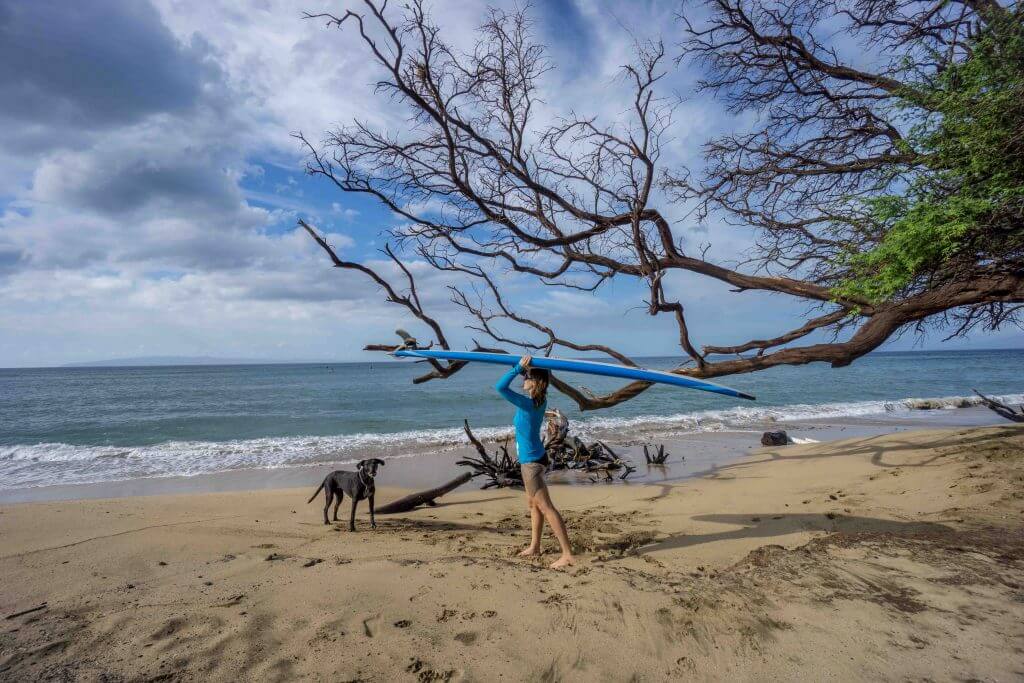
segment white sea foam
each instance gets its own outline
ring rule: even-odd
[[[465,433],[457,428],[386,433],[366,433],[331,436],[275,437],[217,442],[203,441],[175,441],[143,446],[87,446],[62,443],[46,443],[0,446],[0,489],[14,489],[59,483],[73,484],[168,476],[190,476],[237,469],[292,467],[351,462],[370,456],[401,457],[454,448],[466,444]],[[930,399],[910,398],[894,401],[869,401],[765,407],[742,407],[666,415],[644,415],[626,418],[588,417],[575,421],[574,431],[586,437],[609,438],[625,435],[683,434],[729,431],[753,431],[767,423],[816,419],[834,419],[878,415],[897,415],[925,409],[953,409],[981,404],[977,397],[954,396]],[[473,429],[478,438],[492,441],[509,435],[508,427]],[[997,397],[1010,404],[1024,403],[1024,393]]]
[[[817,419],[833,419],[880,415],[906,415],[918,410],[937,409],[954,409],[981,405],[981,400],[976,396],[951,396],[935,398],[911,398],[889,401],[866,401],[817,404],[793,404],[781,406],[753,407],[744,406],[721,410],[714,410],[656,416],[645,415],[628,418],[589,418],[578,422],[578,427],[582,429],[615,431],[640,430],[695,431],[701,432],[722,431],[780,421],[795,421]],[[1024,401],[1024,394],[1011,394],[995,397],[1007,403],[1018,404]]]

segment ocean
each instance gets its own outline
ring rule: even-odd
[[[492,389],[503,368],[472,364],[449,380],[411,384],[424,366],[405,362],[86,368],[0,369],[0,490],[203,474],[253,468],[278,468],[351,461],[370,456],[404,457],[450,449],[465,443],[461,422],[467,418],[477,434],[493,440],[508,433],[512,410]],[[553,391],[548,403],[569,415],[574,433],[614,441],[654,440],[662,436],[709,432],[758,431],[774,421],[853,418],[876,415],[912,415],[922,399],[937,399],[949,410],[976,403],[971,397],[973,388],[1015,403],[1024,402],[1024,350],[996,351],[875,353],[839,370],[822,365],[777,368],[759,373],[715,380],[758,396],[758,402],[741,401],[703,392],[657,386],[635,399],[611,409],[581,414],[568,399]],[[567,379],[598,392],[616,386],[616,380],[578,375]],[[647,367],[668,369],[676,364],[676,358],[648,358],[641,361]]]

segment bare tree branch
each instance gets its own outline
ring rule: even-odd
[[[906,127],[933,114],[932,87],[946,68],[969,55],[971,35],[1007,9],[995,1],[789,0],[767,3],[744,0],[705,0],[702,12],[682,11],[683,56],[704,68],[701,91],[724,101],[731,112],[757,111],[756,127],[708,141],[704,173],[661,168],[662,145],[672,126],[673,103],[657,94],[667,66],[666,47],[659,41],[637,42],[635,59],[622,67],[625,116],[611,123],[576,111],[555,120],[538,118],[538,86],[552,67],[544,48],[534,40],[528,11],[489,10],[474,47],[463,54],[450,46],[420,0],[392,11],[381,1],[363,0],[361,10],[310,15],[332,28],[354,31],[382,75],[376,92],[407,111],[407,124],[398,131],[383,131],[357,120],[331,131],[319,145],[295,135],[308,153],[307,171],[345,192],[368,194],[399,218],[383,247],[401,287],[365,264],[343,261],[307,223],[299,222],[339,268],[360,272],[382,288],[388,301],[401,305],[425,324],[441,348],[450,348],[441,323],[424,310],[411,263],[414,258],[457,279],[449,287],[453,303],[469,318],[469,328],[501,344],[550,355],[556,348],[604,354],[626,364],[635,364],[628,354],[601,343],[571,339],[534,307],[518,306],[506,285],[513,280],[563,287],[597,296],[616,278],[641,283],[650,316],[669,315],[684,360],[673,372],[707,378],[815,361],[846,366],[902,330],[931,323],[953,325],[955,335],[976,326],[1015,322],[1024,298],[1024,270],[1015,262],[965,258],[920,278],[889,302],[836,293],[850,271],[845,256],[878,244],[885,231],[864,209],[863,200],[900,186],[933,161],[906,143]],[[758,291],[781,295],[820,311],[806,323],[784,334],[727,346],[696,343],[681,295],[668,287],[671,273],[692,273],[728,284],[735,292]],[[756,250],[738,265],[709,261],[706,248],[692,251],[672,230],[664,200],[692,205],[696,220],[714,219],[756,230]],[[605,408],[637,396],[650,385],[636,382],[601,396],[554,378],[553,385],[584,409]],[[830,39],[840,23],[846,35],[873,45],[880,57],[870,66],[850,63]],[[419,381],[451,376],[463,365],[436,363]],[[830,336],[831,341],[794,346],[801,338]]]

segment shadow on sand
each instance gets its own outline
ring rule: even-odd
[[[908,536],[954,531],[950,527],[934,522],[911,522],[870,517],[836,515],[833,519],[822,513],[797,513],[785,514],[763,513],[747,513],[743,514],[707,514],[690,517],[692,521],[734,525],[729,529],[706,533],[678,534],[644,548],[640,554],[683,548],[721,541],[744,539],[767,539],[783,537],[791,534],[812,531],[858,533],[881,533]]]
[[[977,444],[1024,434],[1024,427],[1012,425],[987,428],[985,433],[963,439],[959,434],[952,436],[940,434],[928,439],[910,441],[898,438],[896,434],[888,434],[849,440],[840,447],[825,453],[821,452],[789,453],[780,449],[764,450],[739,462],[716,466],[705,470],[646,484],[659,488],[659,493],[645,500],[652,502],[668,496],[677,485],[672,482],[683,482],[695,479],[735,479],[744,478],[733,473],[748,467],[773,462],[818,460],[844,457],[870,455],[871,464],[883,468],[900,468],[925,467],[948,455],[944,453],[937,453],[914,463],[887,461],[886,456],[905,451],[948,448],[955,446],[966,452]],[[876,442],[884,438],[884,447]]]

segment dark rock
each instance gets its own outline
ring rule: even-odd
[[[787,434],[784,430],[764,432],[761,438],[761,444],[764,446],[777,446],[786,445],[791,442]]]

